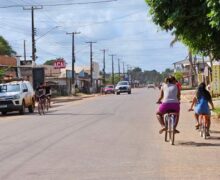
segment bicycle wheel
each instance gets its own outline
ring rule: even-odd
[[[170,143],[172,145],[174,145],[175,137],[175,133],[174,129],[173,129],[170,134],[171,134]]]
[[[204,124],[203,126],[203,138],[206,139],[207,137],[207,128]]]
[[[46,97],[45,102],[45,108],[47,112],[49,109],[49,101]]]
[[[39,115],[42,115],[43,114],[42,109],[42,103],[40,99],[38,102],[38,111]]]
[[[171,115],[170,118],[170,144],[173,145],[174,145],[175,137],[175,122],[176,116],[175,115]]]
[[[203,132],[204,134],[203,130],[204,132],[203,125],[203,120],[201,116],[199,118],[199,128],[200,136],[203,137]]]
[[[44,113],[45,115],[45,102],[42,101],[41,107],[43,115]]]
[[[168,116],[166,114],[165,119],[165,129],[166,127],[165,136],[165,142],[168,142],[167,138],[168,134]]]

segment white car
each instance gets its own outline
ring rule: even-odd
[[[115,92],[118,96],[120,93],[126,93],[131,94],[131,87],[128,81],[119,81],[115,88]]]
[[[9,112],[14,111],[19,111],[20,114],[24,114],[25,110],[27,107],[30,113],[34,112],[35,104],[35,94],[31,84],[27,81],[14,81],[12,82],[0,84],[0,113],[1,111],[2,115],[6,115],[8,111]]]
[[[155,90],[155,85],[153,84],[148,84],[147,87],[150,88],[154,88]]]

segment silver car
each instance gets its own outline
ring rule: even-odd
[[[115,92],[118,96],[120,93],[126,93],[131,94],[131,87],[128,81],[119,81],[115,88]]]

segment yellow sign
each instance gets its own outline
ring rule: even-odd
[[[202,83],[204,81],[204,77],[203,73],[198,73],[198,84]]]
[[[219,95],[220,93],[220,62],[215,62],[213,63],[212,74],[212,83],[211,88],[214,95]]]

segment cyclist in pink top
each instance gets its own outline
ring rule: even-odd
[[[170,111],[179,113],[180,109],[180,91],[176,84],[176,80],[175,77],[171,76],[169,76],[166,83],[164,83],[161,89],[161,93],[157,103],[160,104],[159,108],[156,114],[159,121],[162,127],[163,128],[159,131],[160,135],[164,131],[166,130],[164,120],[164,114],[165,114]],[[175,128],[176,128],[178,123],[179,117],[177,117],[177,122],[176,120]],[[174,131],[177,133],[179,133],[178,129]]]

